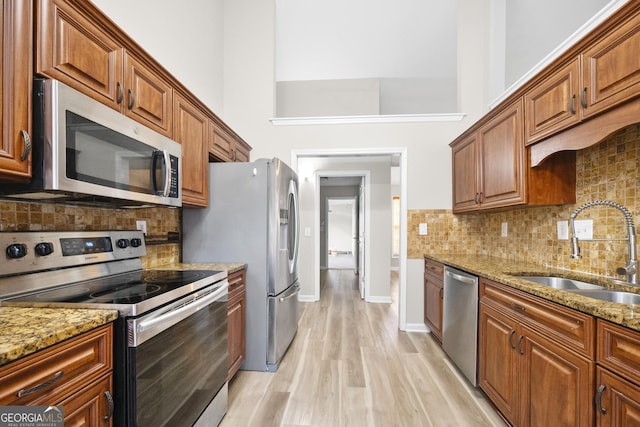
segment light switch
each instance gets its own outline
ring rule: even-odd
[[[427,235],[428,233],[428,228],[426,223],[420,223],[419,226],[419,235]]]
[[[142,231],[145,236],[147,233],[147,224],[145,220],[136,220],[136,229]]]
[[[569,239],[568,226],[568,221],[566,220],[559,220],[561,221],[557,221],[557,235],[559,240],[567,240]]]
[[[308,237],[311,236],[311,228],[309,227],[305,227],[304,230],[304,236]]]
[[[508,223],[506,222],[502,222],[501,227],[501,237],[507,237],[508,235]]]

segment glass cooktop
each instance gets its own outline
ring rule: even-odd
[[[227,272],[223,270],[138,270],[131,272],[118,274],[72,284],[38,292],[3,301],[3,305],[42,307],[101,308],[118,309],[122,315],[137,315],[170,302],[188,294],[218,282],[227,277]]]

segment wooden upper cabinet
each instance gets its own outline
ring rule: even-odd
[[[526,191],[524,169],[525,165],[524,146],[522,134],[522,100],[518,100],[479,129],[479,134],[481,166],[480,171],[480,181],[481,185],[480,202],[484,207],[489,207],[525,203]]]
[[[479,163],[478,154],[477,133],[473,134],[452,146],[453,178],[453,192],[454,210],[459,211],[476,208],[479,204],[479,199],[480,187],[478,175]]]
[[[172,105],[173,91],[170,84],[146,67],[131,54],[125,52],[125,85],[126,90],[124,110],[126,114],[141,123],[168,137],[172,137]]]
[[[582,117],[579,97],[581,88],[580,69],[580,59],[576,58],[541,83],[525,94],[525,113],[526,121],[525,125],[526,139],[526,145],[536,142],[541,139],[579,122]]]
[[[588,117],[612,107],[640,94],[640,12],[636,12],[635,15],[629,17],[612,31],[598,39],[582,53],[583,71],[583,90],[584,116]]]
[[[35,72],[60,81],[112,108],[120,111],[124,93],[122,68],[123,48],[113,37],[96,23],[82,15],[76,7],[63,0],[37,0]]]
[[[210,123],[211,135],[209,151],[214,160],[226,162],[245,162],[249,161],[251,147],[242,141],[232,136],[216,123],[212,120]]]
[[[209,119],[197,105],[179,93],[174,94],[174,139],[182,145],[182,195],[183,205],[206,207],[208,203],[208,169],[209,131]]]
[[[2,140],[0,144],[0,178],[4,181],[18,181],[25,182],[29,180],[32,172],[31,165],[31,147],[30,143],[32,127],[31,121],[32,65],[32,27],[33,11],[32,2],[28,0],[2,0],[2,16],[0,20],[2,39],[1,53],[2,57],[2,77],[0,81],[0,91],[2,98],[0,130],[2,128]]]
[[[524,203],[526,196],[525,154],[522,133],[522,100],[519,99],[487,122],[475,132],[452,145],[453,170],[454,212],[458,212],[507,206]]]
[[[112,108],[122,112],[142,124],[168,137],[172,137],[172,85],[159,74],[134,57],[107,28],[106,24],[100,25],[95,16],[86,16],[86,10],[77,6],[75,2],[67,0],[38,0],[36,35],[36,72],[40,74],[60,81]]]

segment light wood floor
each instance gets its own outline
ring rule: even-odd
[[[505,426],[481,392],[472,388],[456,370],[430,334],[399,332],[396,298],[392,304],[365,303],[358,296],[356,277],[352,270],[325,270],[322,275],[321,302],[302,303],[298,332],[276,373],[240,371],[230,384],[228,410],[221,427],[256,426],[315,426],[320,427],[385,426]],[[392,277],[392,288],[397,290],[397,277]]]

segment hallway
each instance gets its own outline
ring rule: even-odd
[[[468,386],[461,375],[456,372],[436,342],[428,334],[399,332],[396,300],[391,304],[373,304],[362,301],[358,296],[357,279],[352,270],[324,270],[321,279],[321,302],[301,303],[299,330],[277,373],[240,371],[230,385],[228,413],[221,423],[222,427],[255,426],[315,426],[319,427],[388,426],[504,426],[481,392]],[[397,275],[392,272],[392,294],[397,293]]]

